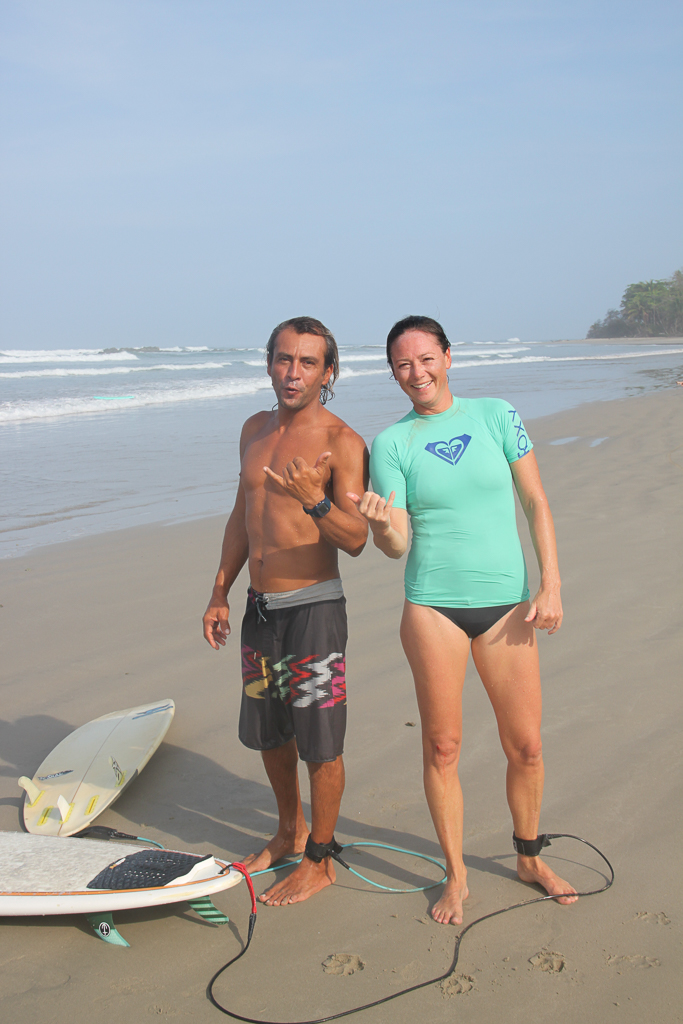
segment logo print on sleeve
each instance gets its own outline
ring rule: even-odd
[[[458,463],[465,451],[471,440],[471,435],[464,434],[447,441],[439,441],[430,443],[425,446],[425,450],[454,466]]]
[[[515,409],[511,408],[507,411],[512,417],[512,423],[517,435],[517,447],[520,458],[526,454],[529,449],[529,440],[520,417]]]

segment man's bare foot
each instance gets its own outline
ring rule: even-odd
[[[267,869],[285,857],[301,855],[305,848],[308,835],[308,829],[295,835],[284,835],[276,834],[260,852],[249,855],[243,862],[247,870],[251,873]]]
[[[461,924],[463,920],[463,901],[468,898],[469,893],[466,883],[455,879],[451,879],[446,882],[444,890],[440,898],[431,910],[431,916],[438,924]]]
[[[336,874],[330,857],[325,857],[319,864],[304,856],[300,864],[284,879],[273,886],[258,897],[259,901],[270,906],[279,906],[301,902],[314,895],[322,889],[334,883]]]
[[[525,882],[538,884],[547,891],[550,896],[558,895],[557,902],[563,904],[570,904],[576,902],[578,895],[559,896],[559,894],[576,893],[575,888],[559,877],[538,857],[529,857],[518,855],[517,862],[517,872],[520,879]]]

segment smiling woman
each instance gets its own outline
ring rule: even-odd
[[[524,881],[538,883],[561,902],[573,902],[575,890],[551,871],[538,857],[543,844],[538,829],[543,780],[540,733],[541,697],[535,628],[556,632],[563,619],[553,523],[530,442],[516,410],[500,399],[455,399],[449,389],[450,344],[440,324],[428,317],[410,316],[394,325],[387,338],[387,358],[397,381],[414,406],[407,416],[378,436],[373,443],[370,470],[374,491],[352,496],[372,531],[375,545],[391,558],[401,557],[408,547],[408,516],[412,527],[412,543],[405,573],[406,598],[401,626],[401,639],[414,679],[422,723],[425,791],[438,838],[446,858],[448,876],[444,892],[431,913],[438,923],[462,923],[462,905],[468,894],[462,851],[463,807],[458,768],[462,728],[461,696],[469,650],[496,713],[502,745],[508,759],[507,794],[513,820],[518,876]],[[541,574],[541,585],[530,603],[524,558],[516,528],[513,482],[528,520]]]
[[[450,343],[440,324],[428,317],[418,316],[409,316],[398,322],[389,333],[387,340],[387,360],[398,383],[423,413],[439,413],[450,407],[452,400],[448,387],[447,371],[451,366]],[[418,335],[422,335],[422,343],[415,345],[401,345],[393,352],[394,344],[404,336],[410,334],[416,339]],[[442,357],[438,353],[437,345],[441,349]]]

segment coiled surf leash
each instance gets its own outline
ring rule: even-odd
[[[324,1024],[387,1003],[407,994],[444,981],[453,975],[458,963],[462,941],[467,933],[476,926],[490,919],[523,907],[567,896],[581,897],[594,895],[604,892],[612,886],[615,877],[613,868],[609,860],[595,845],[580,837],[568,834],[548,834],[540,835],[533,841],[520,840],[513,834],[513,845],[516,851],[531,856],[537,856],[541,849],[552,844],[551,840],[566,838],[577,841],[591,848],[605,863],[609,872],[609,878],[601,888],[574,893],[562,893],[537,897],[514,904],[489,913],[473,921],[461,930],[456,937],[453,958],[449,968],[444,974],[410,986],[365,1004],[312,1020],[291,1022],[273,1021],[241,1015],[222,1005],[214,994],[214,985],[226,971],[245,955],[251,944],[256,920],[257,905],[249,874],[242,864],[231,865],[243,873],[248,884],[252,903],[247,940],[242,950],[215,973],[208,984],[207,995],[214,1007],[227,1016],[247,1024]],[[325,844],[334,860],[358,877],[384,890],[394,892],[424,891],[442,883],[445,878],[426,886],[409,889],[392,889],[365,878],[348,865],[341,857],[342,850],[358,846],[372,846],[381,847],[412,855],[437,864],[443,869],[441,862],[429,856],[378,843],[362,842],[350,843],[343,847],[334,840],[329,844]],[[323,844],[311,844],[320,848]],[[281,866],[291,866],[291,862]]]

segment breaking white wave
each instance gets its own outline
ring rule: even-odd
[[[346,379],[354,377],[369,376],[389,373],[389,369],[387,365],[384,365],[383,367],[375,369],[362,369],[356,370],[347,368],[343,366],[340,369],[339,379]]]
[[[212,349],[207,346],[174,346],[172,347],[162,347],[157,350],[161,353],[180,353],[187,352],[194,353],[216,351],[215,349]]]
[[[380,353],[374,354],[365,354],[349,355],[340,352],[340,362],[343,364],[350,362],[386,361],[386,354],[384,350]]]
[[[129,351],[121,350],[114,350],[106,352],[101,349],[67,349],[45,350],[20,350],[2,349],[0,353],[0,364],[43,363],[74,362],[107,361],[137,360],[138,356]]]
[[[540,363],[575,362],[616,361],[623,359],[648,358],[654,356],[682,354],[683,348],[668,348],[659,350],[653,349],[641,352],[616,352],[608,354],[567,356],[524,356],[507,360],[495,359],[478,359],[474,361],[454,361],[453,366],[459,368],[517,364]]]
[[[0,423],[4,423],[106,412],[116,410],[164,405],[173,403],[233,398],[256,393],[271,387],[270,378],[249,380],[241,379],[155,391],[141,391],[131,396],[95,396],[22,401],[0,404]]]
[[[529,346],[497,348],[491,348],[487,347],[485,351],[480,351],[473,346],[471,347],[465,347],[454,354],[459,358],[463,355],[474,355],[482,359],[492,355],[504,356],[506,357],[521,352],[529,351]]]
[[[5,372],[0,372],[0,378],[11,379],[34,377],[69,377],[102,376],[161,371],[179,371],[213,369],[219,369],[233,365],[231,361],[211,362],[188,364],[163,364],[120,366],[101,368],[57,368],[38,370],[29,370]]]

